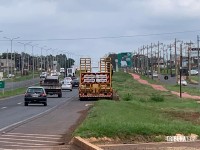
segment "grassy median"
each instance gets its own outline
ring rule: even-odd
[[[165,135],[174,135],[178,133],[188,135],[192,133],[200,135],[200,123],[199,119],[200,115],[200,108],[199,104],[195,101],[190,99],[181,99],[173,95],[169,92],[163,92],[157,91],[153,89],[149,86],[141,84],[132,78],[131,75],[124,73],[120,72],[114,74],[113,79],[113,88],[116,90],[120,97],[120,101],[101,100],[97,101],[90,111],[86,119],[79,127],[75,132],[74,135],[76,135],[87,138],[94,137],[105,137],[125,139],[132,139],[132,141],[161,141],[165,140]]]
[[[25,93],[25,92],[27,88],[28,87],[22,87],[24,88],[13,89],[15,90],[4,91],[4,94],[2,89],[1,91],[0,89],[0,100],[7,97],[10,97],[18,95]]]

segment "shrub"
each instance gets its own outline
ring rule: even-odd
[[[125,94],[123,98],[124,101],[128,101],[132,100],[132,96],[129,92],[128,94]]]
[[[163,102],[164,100],[164,96],[163,96],[159,94],[152,94],[150,98],[151,101],[159,102]]]

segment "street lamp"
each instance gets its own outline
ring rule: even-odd
[[[200,55],[199,52],[199,35],[197,35],[197,44],[198,58],[198,81],[199,83],[198,84],[200,88],[200,67],[199,62],[200,64],[199,55]]]
[[[48,47],[46,45],[42,47],[40,47],[41,49],[41,73],[43,69],[43,65],[42,64],[43,64],[42,59],[42,50],[46,47]],[[45,68],[45,58],[44,60],[44,70]]]
[[[21,37],[10,38],[6,37],[2,37],[8,40],[10,40],[11,44],[11,75],[12,73],[12,69],[13,65],[12,60],[12,48],[13,40],[19,39]],[[15,54],[14,56],[14,61],[15,59]],[[15,66],[15,61],[14,63],[14,68]]]
[[[34,78],[34,73],[35,69],[34,60],[34,56],[33,51],[34,47],[38,45],[39,44],[35,44],[33,45],[29,44],[32,48],[32,69],[33,73],[32,71],[33,75],[33,80]]]
[[[178,82],[178,72],[177,59],[177,47],[176,46],[178,42],[182,42],[181,43],[184,41],[178,40],[175,38],[174,46],[175,50],[175,72],[176,78],[176,82]]]
[[[49,63],[48,52],[47,51],[52,50],[52,48],[48,48],[50,49],[46,49],[47,58],[47,71],[49,71]]]
[[[151,77],[153,80],[153,56],[152,49],[158,45],[154,44],[151,43],[151,47],[150,45],[151,51]]]
[[[24,43],[20,42],[17,43],[25,45],[24,46],[24,56],[22,56],[22,71],[21,69],[22,75],[24,75],[24,71],[25,57],[26,45],[29,45],[31,42]]]

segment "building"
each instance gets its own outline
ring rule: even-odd
[[[5,59],[0,59],[0,71],[3,72],[10,72],[8,71],[12,69],[10,68],[14,68],[15,62],[14,64],[14,60],[7,59],[9,60]]]

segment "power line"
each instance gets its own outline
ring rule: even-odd
[[[27,39],[15,40],[18,41],[66,41],[81,40],[91,40],[106,39],[114,39],[125,38],[140,37],[154,36],[165,35],[180,34],[193,32],[197,32],[200,31],[200,30],[188,30],[186,31],[171,32],[159,33],[145,34],[129,35],[114,36],[110,36],[94,37],[87,37],[71,38],[66,38],[50,39]],[[7,41],[5,40],[0,40],[1,41]]]

